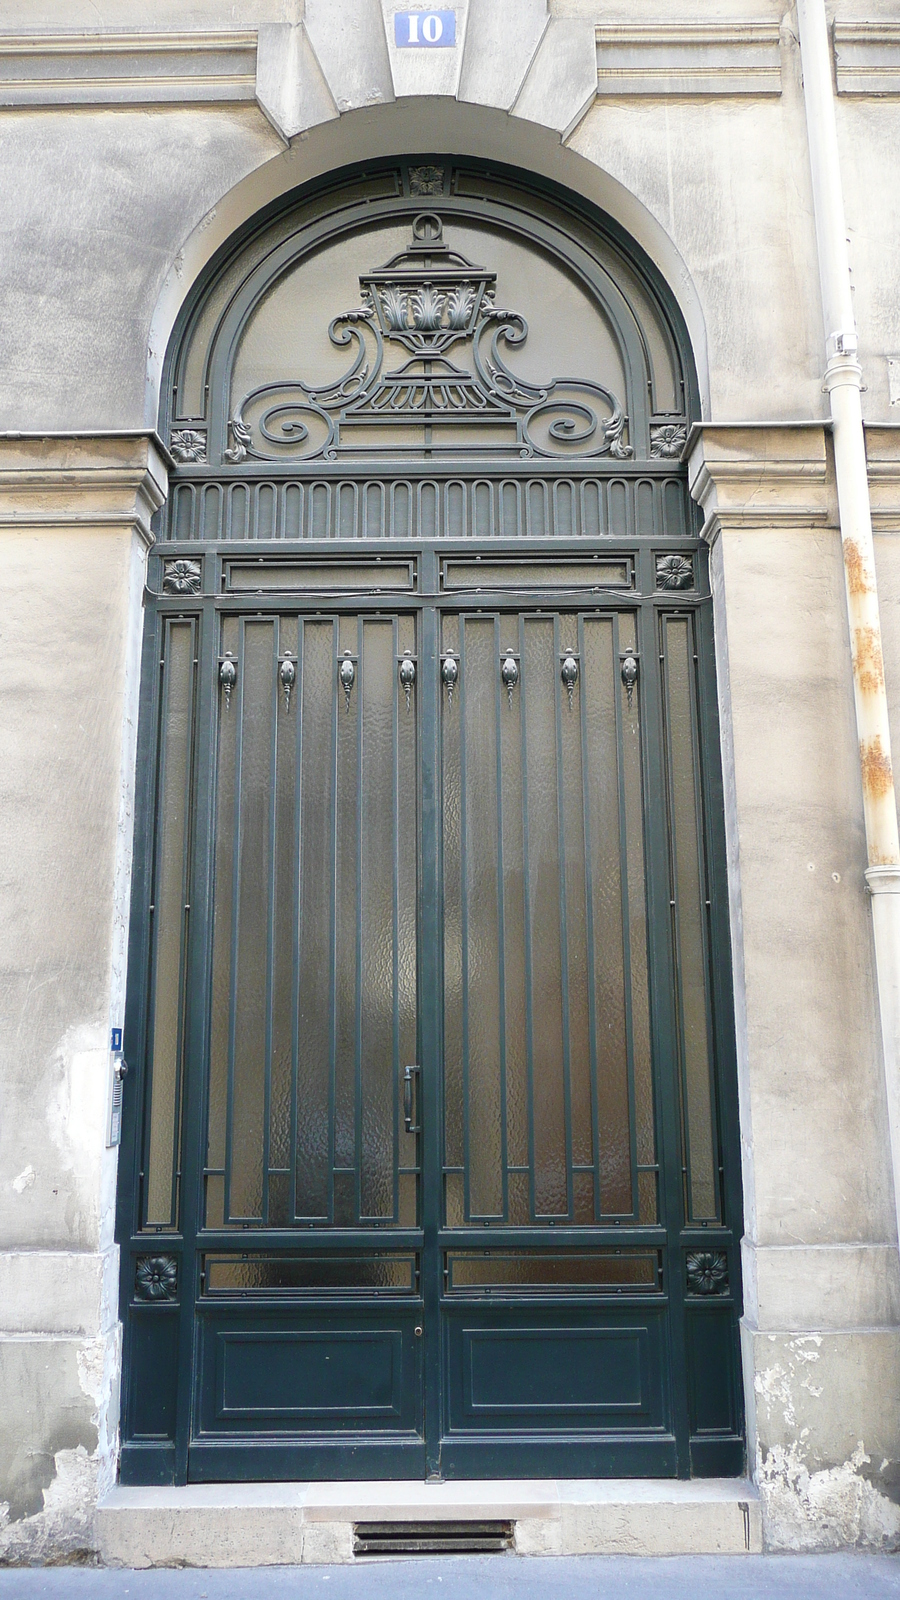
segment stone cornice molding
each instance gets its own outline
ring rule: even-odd
[[[0,34],[0,107],[85,105],[174,104],[197,102],[255,101],[257,71],[257,30],[193,32],[66,33]]]
[[[691,493],[704,512],[703,536],[712,543],[721,531],[744,529],[808,529],[837,524],[824,422],[805,422],[730,424],[700,423],[693,426],[684,449]]]
[[[839,94],[878,97],[900,95],[900,22],[842,22],[836,19],[833,32],[837,89]]]
[[[877,533],[900,533],[900,424],[866,425],[865,431],[870,498],[873,527]]]
[[[619,23],[601,23],[596,28],[598,92],[601,96],[640,96],[779,95],[782,87],[780,27],[776,24],[743,22],[715,23]]]
[[[595,23],[588,18],[548,15],[547,0],[457,0],[459,49],[455,51],[398,52],[393,43],[393,13],[402,0],[342,0],[347,27],[335,29],[335,0],[306,0],[302,24],[264,23],[258,29],[0,33],[0,108],[255,102],[285,139],[352,109],[387,102],[404,95],[444,95],[497,108],[554,129],[564,139],[598,96],[778,95],[781,91],[780,28],[772,23]]]
[[[134,528],[148,545],[152,543],[151,518],[165,501],[171,459],[163,443],[151,432],[116,432],[100,433],[0,434],[0,528],[30,530],[68,526]]]

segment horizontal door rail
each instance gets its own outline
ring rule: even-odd
[[[570,540],[593,536],[629,536],[639,527],[660,537],[684,537],[691,532],[684,480],[671,472],[601,475],[579,471],[548,475],[508,474],[501,478],[472,474],[428,475],[309,476],[270,473],[259,479],[223,476],[175,477],[161,535],[165,541],[203,541],[410,539],[441,537],[501,539],[528,536]]]

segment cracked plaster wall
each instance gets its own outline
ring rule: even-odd
[[[900,1549],[900,1430],[894,1398],[900,1391],[900,1344],[895,1331],[750,1335],[745,1328],[746,1378],[755,1411],[758,1434],[756,1473],[762,1498],[766,1539],[770,1548],[793,1551],[852,1547],[893,1551]]]
[[[0,530],[4,596],[0,657],[8,708],[1,727],[0,817],[5,842],[0,943],[5,999],[0,1028],[4,1113],[0,1126],[0,1502],[0,1561],[71,1559],[94,1549],[93,1509],[115,1472],[120,1348],[114,1234],[116,1158],[105,1146],[109,1069],[108,1030],[123,1008],[132,822],[134,741],[144,553],[142,540],[125,525]]]

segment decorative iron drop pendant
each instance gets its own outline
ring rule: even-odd
[[[339,667],[339,680],[344,692],[347,712],[349,713],[351,696],[356,676],[356,668],[349,651],[346,651]]]
[[[563,659],[561,666],[561,678],[567,692],[569,708],[571,712],[573,705],[573,692],[579,676],[578,661],[572,653],[567,653]]]
[[[629,653],[624,657],[621,667],[621,678],[626,690],[629,709],[631,708],[633,694],[638,678],[638,662],[634,655]]]
[[[285,696],[285,712],[289,714],[292,694],[296,681],[296,661],[290,654],[286,654],[280,665],[279,675]]]
[[[452,706],[453,694],[459,679],[459,662],[455,656],[447,655],[442,658],[441,667],[441,681],[447,691],[448,707]]]
[[[507,691],[509,707],[512,708],[513,698],[513,691],[519,680],[519,666],[512,651],[508,650],[502,662],[501,669],[501,679]]]
[[[416,666],[409,651],[406,651],[399,665],[399,678],[401,686],[405,692],[407,713],[411,706],[411,692],[416,680]]]
[[[220,685],[224,691],[226,712],[230,709],[231,695],[236,683],[237,673],[237,666],[230,651],[220,660],[219,673]]]

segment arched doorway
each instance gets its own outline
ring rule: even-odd
[[[470,162],[426,157],[342,174],[263,217],[221,256],[186,309],[170,350],[163,431],[176,463],[149,576],[128,1044],[133,1064],[119,1192],[126,1355],[122,1480],[677,1475],[738,1473],[744,1454],[737,1342],[739,1195],[708,573],[678,457],[696,406],[689,354],[678,317],[649,268],[611,226],[564,194]]]

